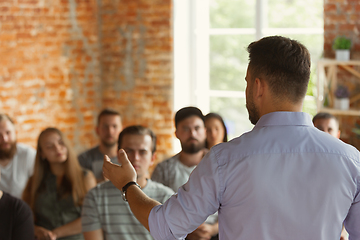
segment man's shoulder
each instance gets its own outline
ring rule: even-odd
[[[162,161],[163,162],[158,163],[158,165],[165,168],[166,167],[172,166],[177,164],[179,161],[179,153],[169,158]]]
[[[143,189],[146,190],[148,189],[152,191],[157,191],[166,193],[170,193],[171,194],[175,192],[171,189],[172,188],[166,186],[161,183],[154,181],[153,181],[150,179],[149,178],[147,184],[146,188]]]
[[[110,197],[121,197],[121,192],[113,185],[111,181],[108,181],[104,182],[97,184],[94,188],[90,189],[86,196],[87,198],[100,199],[104,199]]]
[[[16,154],[13,159],[15,161],[25,161],[29,162],[30,165],[27,165],[32,168],[33,166],[34,161],[35,163],[36,150],[30,146],[21,143],[17,143],[16,148],[17,146]]]
[[[174,194],[174,191],[170,188],[166,186],[161,183],[153,181],[149,179],[148,180],[146,187],[143,190],[145,194],[154,199],[158,201],[163,202],[170,197],[170,196]]]
[[[79,156],[80,157],[86,157],[88,158],[95,155],[100,153],[101,155],[100,149],[99,151],[99,147],[98,145],[94,147],[84,151],[85,152],[80,153]]]
[[[100,194],[111,191],[117,190],[117,189],[113,184],[111,181],[105,181],[103,182],[98,184],[92,189],[89,191],[95,191],[99,194]]]
[[[28,145],[21,143],[17,143],[16,145],[17,149],[17,153],[24,153],[35,154],[36,152],[36,150],[32,147]]]

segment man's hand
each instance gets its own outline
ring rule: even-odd
[[[207,240],[211,239],[211,237],[217,233],[215,230],[213,225],[205,223],[203,223],[194,231],[187,236],[186,239],[191,240]]]
[[[34,230],[35,236],[37,240],[56,240],[56,235],[51,231],[39,226],[35,226]]]
[[[106,179],[109,179],[120,191],[128,182],[132,181],[136,182],[137,178],[137,176],[136,172],[134,168],[128,159],[128,158],[124,150],[120,149],[118,152],[118,161],[120,165],[115,164],[111,162],[109,157],[106,155],[104,156],[103,169],[103,174]]]

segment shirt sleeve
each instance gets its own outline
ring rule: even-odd
[[[101,229],[101,225],[100,218],[98,210],[94,193],[96,189],[97,188],[94,188],[87,193],[84,200],[83,204],[81,217],[82,227],[82,232],[86,232],[93,231],[99,229]]]
[[[34,225],[32,212],[29,206],[24,202],[19,199],[18,198],[18,202],[16,204],[15,211],[16,213],[14,227],[12,233],[12,239],[33,240],[35,235],[34,234]]]
[[[80,164],[83,168],[88,169],[92,171],[93,171],[92,167],[92,163],[91,162],[87,157],[87,155],[85,151],[84,153],[83,153],[78,156],[78,160]]]
[[[30,148],[29,149],[27,155],[28,171],[28,175],[30,178],[33,174],[35,162],[36,155],[36,151],[34,149]]]
[[[219,201],[220,197],[219,190],[219,176],[221,172],[221,167],[218,166],[214,153],[211,150],[204,158],[191,174],[187,183],[179,188],[178,193],[174,195],[162,205],[156,206],[151,210],[148,221],[151,235],[156,239],[181,239],[185,238],[187,234],[193,231],[201,224],[205,221],[208,216],[215,213],[219,208]]]
[[[360,239],[360,227],[359,229],[360,223],[360,197],[359,188],[360,186],[358,186],[358,191],[356,196],[350,208],[347,216],[344,222],[344,225],[346,229],[349,234],[350,239]]]

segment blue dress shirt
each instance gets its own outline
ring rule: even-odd
[[[220,144],[212,148],[190,176],[189,181],[179,189],[178,193],[162,205],[154,207],[149,216],[150,232],[155,239],[181,239],[204,222],[207,216],[219,211],[219,236],[221,240],[290,240],[305,240],[309,239],[324,240],[339,240],[343,221],[351,239],[360,239],[360,206],[359,202],[360,158],[359,152],[353,147],[315,128],[308,114],[300,112],[274,112],[262,116],[253,130],[227,143]]]

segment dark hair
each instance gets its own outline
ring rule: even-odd
[[[198,116],[204,123],[204,116],[201,111],[201,110],[195,107],[189,106],[191,107],[185,107],[177,111],[175,115],[175,126],[176,128],[179,123],[180,122],[185,119],[192,116]]]
[[[311,64],[309,52],[305,46],[295,40],[279,36],[270,36],[251,43],[246,50],[249,52],[249,69],[252,74],[251,82],[256,78],[263,78],[269,86],[272,93],[276,96],[285,97],[293,103],[297,103],[303,99],[306,93],[310,75],[310,68]]]
[[[156,150],[156,140],[157,140],[156,136],[151,129],[144,127],[140,125],[134,125],[124,128],[122,131],[119,135],[118,142],[118,149],[121,149],[122,141],[124,136],[127,135],[148,135],[150,136],[152,140],[152,144],[151,148],[152,154],[154,154]]]
[[[107,108],[105,109],[103,109],[99,114],[97,120],[97,125],[99,125],[100,121],[103,116],[110,115],[119,116],[121,119],[121,114],[118,112],[114,110]]]
[[[323,119],[335,119],[337,123],[337,120],[334,115],[331,114],[326,112],[321,112],[317,113],[313,118],[312,120],[313,124],[316,120]]]
[[[14,126],[14,121],[6,114],[4,113],[0,113],[0,122],[6,120],[10,121]]]
[[[228,141],[227,134],[227,129],[225,125],[225,123],[223,119],[219,114],[211,112],[212,113],[208,113],[204,118],[205,122],[210,119],[213,118],[217,119],[221,122],[224,129],[224,133],[223,142],[227,142]],[[208,144],[206,140],[206,146],[208,149]]]

